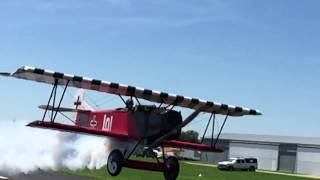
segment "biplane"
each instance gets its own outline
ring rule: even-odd
[[[42,119],[31,122],[26,126],[93,135],[111,137],[126,142],[127,146],[124,150],[114,149],[109,153],[107,161],[107,171],[112,176],[117,176],[121,171],[122,167],[163,172],[166,180],[173,180],[177,178],[179,173],[179,163],[177,158],[173,156],[165,156],[163,147],[174,147],[212,152],[223,152],[223,150],[216,147],[219,137],[228,117],[233,116],[256,115],[261,115],[261,111],[209,101],[147,89],[111,82],[47,70],[33,67],[24,66],[11,73],[0,73],[0,75],[15,78],[29,80],[52,85],[52,89],[47,104],[38,107],[44,110]],[[83,107],[79,98],[75,103],[73,108],[60,107],[68,87],[72,87],[112,94],[116,95],[124,102],[125,106],[116,109],[98,110]],[[206,133],[211,120],[215,121],[215,115],[221,115],[225,116],[223,123],[220,128],[214,142],[212,137],[210,145],[179,140],[181,129],[194,120],[201,112],[209,113],[211,114],[204,132],[203,138]],[[156,157],[158,162],[147,162],[140,160],[131,160],[130,158],[138,146],[142,146],[150,150],[161,147],[163,155],[161,160]],[[76,117],[72,124],[61,123],[56,121],[57,114],[62,112],[71,112],[76,113]],[[192,109],[192,113],[183,119],[181,113],[173,109],[177,106]],[[156,104],[153,105],[142,105],[139,100],[143,99]],[[60,99],[57,95],[57,86],[63,86]],[[46,119],[47,113],[51,114],[50,118]]]

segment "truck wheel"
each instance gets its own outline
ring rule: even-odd
[[[235,170],[234,169],[233,166],[229,166],[231,167],[227,168],[231,171]]]
[[[178,178],[179,170],[179,163],[177,158],[172,156],[170,157],[168,157],[165,162],[166,169],[164,173],[164,176],[166,180],[176,180],[177,176]]]
[[[123,164],[124,158],[122,153],[118,150],[113,150],[109,155],[108,157],[107,168],[108,173],[112,176],[117,176],[121,171]]]
[[[255,171],[255,167],[254,166],[250,166],[249,171]]]

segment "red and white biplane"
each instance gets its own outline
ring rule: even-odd
[[[107,170],[110,175],[114,176],[118,175],[123,167],[163,172],[166,180],[173,180],[177,178],[179,173],[179,163],[176,157],[163,155],[161,159],[156,162],[150,162],[138,161],[129,159],[138,146],[143,146],[152,151],[153,148],[161,147],[164,154],[163,147],[175,147],[202,151],[217,152],[224,152],[216,147],[219,137],[226,121],[229,116],[258,115],[262,114],[257,110],[251,109],[188,97],[131,86],[73,75],[42,69],[27,66],[23,66],[13,73],[0,73],[0,75],[39,82],[49,84],[53,86],[47,105],[38,106],[44,111],[43,119],[31,122],[28,126],[63,131],[110,137],[124,141],[128,144],[124,150],[117,149],[113,149],[108,157],[107,166]],[[94,110],[81,107],[81,101],[75,101],[75,108],[67,108],[61,107],[62,100],[68,87],[73,87],[118,95],[127,107],[122,108],[103,110]],[[181,129],[191,122],[198,116],[200,112],[211,113],[204,134],[206,133],[210,121],[215,119],[215,114],[226,115],[223,124],[219,130],[214,142],[209,145],[187,142],[179,140]],[[76,118],[72,124],[60,123],[56,122],[57,113],[63,112],[72,112],[76,113]],[[177,106],[193,109],[193,112],[183,120],[181,113],[173,109]],[[158,103],[158,105],[144,105],[140,104],[139,99],[143,99],[151,102]],[[61,97],[57,102],[57,86],[64,86]],[[48,121],[45,118],[49,110],[52,114]],[[126,102],[123,96],[129,97]],[[133,106],[133,100],[138,104]]]

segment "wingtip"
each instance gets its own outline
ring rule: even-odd
[[[258,112],[257,110],[256,115],[263,115],[263,113],[259,111]]]
[[[24,71],[30,68],[32,68],[32,67],[24,65],[25,66],[22,66],[16,70],[16,71],[11,73],[7,72],[0,72],[0,76],[11,77],[9,76],[14,76],[14,75]]]
[[[35,127],[39,125],[40,123],[41,125],[41,121],[35,121],[31,122],[25,125],[28,127]]]

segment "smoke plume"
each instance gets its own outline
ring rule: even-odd
[[[71,169],[78,169],[86,167],[91,168],[100,168],[107,163],[108,149],[109,140],[108,139],[91,136],[80,135],[69,133],[64,133],[55,131],[45,130],[34,128],[26,127],[27,122],[0,122],[0,172],[4,172],[10,175],[18,173],[27,173],[41,169],[42,170],[55,170],[63,167]]]

